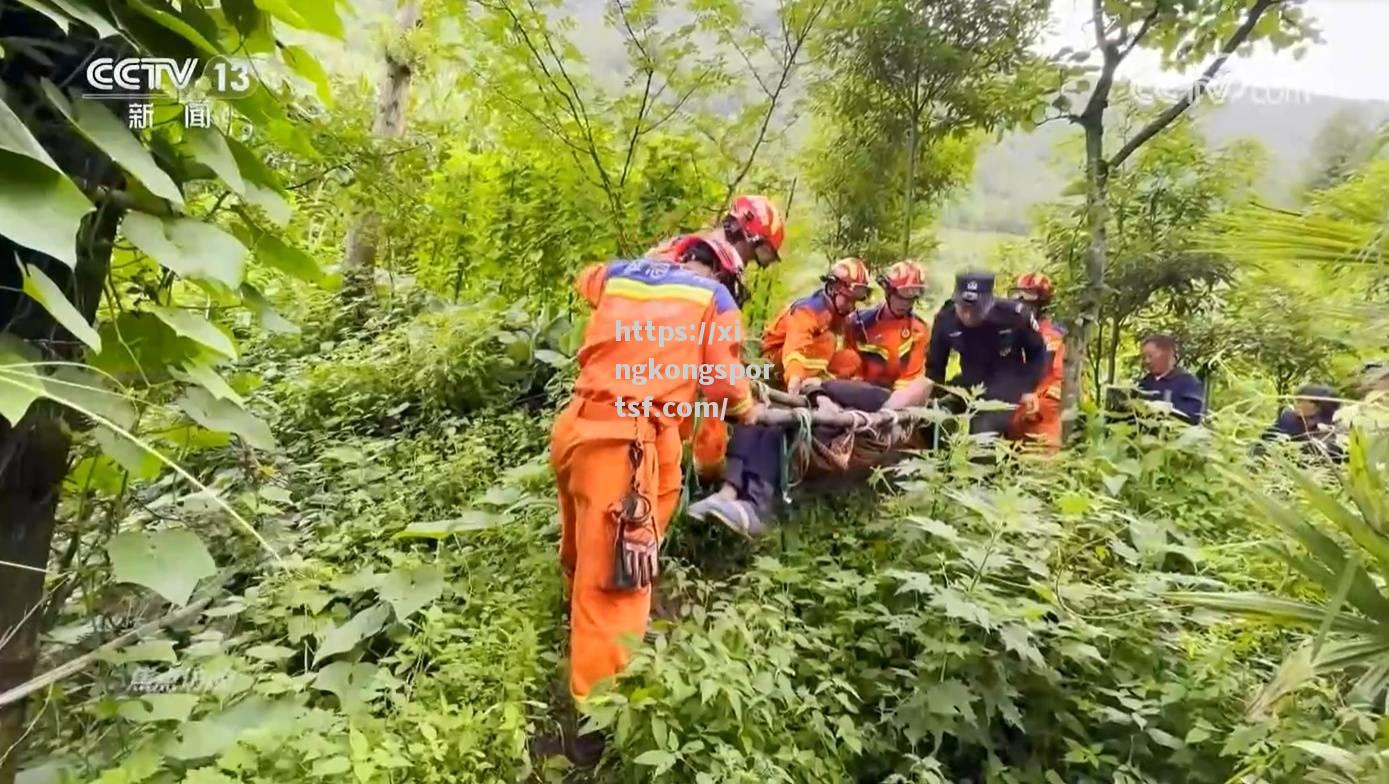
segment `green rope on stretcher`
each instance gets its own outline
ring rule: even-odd
[[[779,467],[783,501],[788,505],[790,504],[790,490],[793,485],[790,480],[790,456],[797,446],[807,450],[813,450],[813,425],[810,409],[793,409],[798,422],[794,434],[789,433],[783,436],[780,442],[780,456]]]

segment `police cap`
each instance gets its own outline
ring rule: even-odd
[[[970,271],[957,274],[955,284],[954,298],[960,301],[973,303],[990,300],[993,295],[995,275],[988,272]]]

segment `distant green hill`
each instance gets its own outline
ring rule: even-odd
[[[943,211],[941,224],[957,228],[1009,233],[1025,233],[1030,226],[1029,209],[1038,203],[1055,199],[1071,178],[1078,176],[1082,165],[1078,128],[1050,123],[1030,133],[1011,133],[980,155],[972,185]],[[1268,173],[1258,188],[1265,199],[1284,206],[1296,202],[1296,187],[1307,178],[1318,135],[1333,121],[1342,122],[1353,119],[1370,126],[1389,121],[1389,102],[1361,101],[1325,95],[1299,95],[1294,102],[1273,104],[1264,95],[1231,96],[1221,104],[1201,106],[1196,121],[1212,145],[1219,146],[1243,137],[1261,142],[1270,157]],[[1076,142],[1062,146],[1068,139]]]

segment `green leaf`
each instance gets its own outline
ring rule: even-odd
[[[174,650],[172,641],[165,639],[156,639],[133,644],[112,652],[103,652],[100,656],[103,660],[118,664],[124,664],[133,662],[150,661],[173,663],[177,663],[177,656]]]
[[[246,186],[239,167],[223,133],[217,128],[195,128],[185,129],[184,146],[191,157],[205,165],[220,177],[234,193],[244,197]]]
[[[378,632],[390,617],[391,610],[388,605],[379,603],[362,611],[340,626],[335,627],[324,634],[314,658],[314,664],[330,656],[350,650],[360,641]]]
[[[1088,496],[1074,492],[1061,495],[1055,501],[1060,514],[1070,517],[1083,515],[1090,510],[1093,504],[1092,499]]]
[[[332,693],[338,697],[341,706],[345,712],[352,713],[360,709],[376,695],[375,678],[378,668],[370,664],[355,664],[347,662],[334,662],[318,672],[313,684],[315,688]]]
[[[389,573],[379,584],[377,590],[382,599],[390,603],[395,612],[397,620],[403,621],[420,609],[442,595],[445,586],[443,570],[434,565],[427,564],[406,568],[399,568]]]
[[[117,710],[118,715],[128,720],[139,723],[162,721],[186,722],[199,701],[199,696],[190,694],[147,694],[135,699],[121,702]]]
[[[633,761],[636,765],[667,767],[673,765],[678,759],[670,752],[658,749],[654,749],[645,752],[636,757]]]
[[[331,582],[330,586],[336,591],[347,594],[354,594],[376,589],[384,575],[375,573],[371,566],[351,574],[338,577]]]
[[[332,106],[332,95],[328,75],[318,61],[308,50],[301,46],[293,45],[281,48],[281,56],[289,67],[315,85],[316,93],[325,106]]]
[[[139,480],[148,480],[158,476],[163,466],[159,458],[136,445],[124,436],[116,433],[105,427],[98,427],[93,432],[93,437],[104,454],[128,472],[132,478]]]
[[[239,287],[244,279],[247,248],[231,234],[214,225],[194,219],[182,217],[162,218],[138,212],[129,212],[122,223],[122,232],[126,238],[164,267],[186,278],[213,281],[232,289]]]
[[[274,235],[248,224],[239,224],[234,229],[243,242],[250,248],[258,260],[291,276],[318,285],[323,285],[325,276],[317,261],[301,250],[284,242]]]
[[[106,548],[112,567],[113,577],[118,582],[136,583],[155,591],[175,605],[185,605],[199,580],[215,574],[216,565],[203,543],[194,533],[185,529],[166,529],[149,533],[136,531],[120,533],[113,537]]]
[[[291,725],[300,711],[290,701],[272,703],[259,696],[253,696],[239,702],[216,716],[188,723],[180,727],[180,741],[166,748],[168,756],[181,760],[189,760],[215,756],[230,747],[244,731],[253,729],[273,732]]]
[[[1202,593],[1172,592],[1164,595],[1171,601],[1205,607],[1264,620],[1304,627],[1316,627],[1326,618],[1326,608],[1302,602],[1250,593]],[[1380,635],[1382,631],[1378,624],[1346,613],[1340,613],[1333,616],[1332,630],[1357,634]]]
[[[71,103],[49,80],[43,80],[42,90],[57,110],[70,120],[79,132],[154,194],[170,201],[180,208],[185,207],[181,191],[171,178],[158,165],[137,137],[106,108],[93,100],[79,99]]]
[[[275,449],[277,444],[270,429],[264,421],[232,402],[215,398],[206,390],[200,387],[191,387],[174,403],[197,423],[211,430],[235,434],[251,447],[267,451]]]
[[[918,516],[910,516],[907,521],[921,531],[949,542],[956,543],[960,542],[961,538],[957,530],[949,524],[933,518]]]
[[[62,398],[65,404],[77,410],[97,415],[125,430],[133,428],[138,418],[138,410],[125,395],[111,390],[105,377],[91,371],[76,367],[67,366],[57,369],[46,383],[51,395]]]
[[[128,5],[139,13],[191,43],[205,54],[211,56],[221,55],[221,50],[216,47],[194,28],[174,14],[164,11],[140,0],[127,0]]]
[[[1183,747],[1183,742],[1174,736],[1162,730],[1155,727],[1149,727],[1146,731],[1149,736],[1155,741],[1161,745],[1175,750]]]
[[[181,780],[179,784],[241,784],[241,779],[233,777],[212,766],[206,766],[188,771]],[[227,753],[239,756],[238,750],[245,749],[245,745],[236,745]],[[218,760],[219,765],[228,756],[224,754]],[[248,750],[247,755],[252,755]]]
[[[1389,538],[1372,526],[1354,510],[1348,508],[1321,488],[1315,481],[1299,471],[1293,473],[1293,478],[1311,505],[1344,531],[1371,556],[1378,560],[1384,568],[1389,569]]]
[[[0,333],[0,416],[13,425],[20,421],[34,401],[45,395],[45,380],[34,363],[41,361],[41,356],[30,346],[11,334]]]
[[[154,305],[147,305],[148,310],[177,334],[194,341],[218,353],[231,358],[237,357],[236,347],[232,339],[210,322],[191,311]]]
[[[37,302],[60,324],[74,336],[97,352],[101,352],[101,340],[98,334],[67,298],[62,289],[36,266],[26,264],[21,266],[24,292]]]
[[[0,233],[20,246],[46,254],[75,269],[77,236],[82,220],[94,207],[65,175],[38,162],[6,151],[0,151]]]
[[[243,196],[244,202],[260,207],[275,224],[282,226],[286,224],[290,216],[289,204],[284,199],[284,190],[277,175],[262,162],[257,155],[238,140],[227,138],[226,142],[236,160],[246,186],[246,192]]]
[[[268,300],[254,287],[249,284],[243,284],[241,291],[243,298],[243,302],[255,312],[263,328],[271,332],[283,334],[299,334],[301,330],[296,324],[287,320],[276,311]]]
[[[351,761],[346,756],[335,756],[314,761],[310,774],[314,776],[323,777],[343,774],[352,769]]]
[[[418,538],[442,539],[457,533],[486,529],[497,525],[500,521],[500,517],[491,513],[475,510],[467,510],[459,516],[453,519],[412,524],[392,537],[396,540]]]
[[[56,24],[66,36],[69,31],[70,19],[63,13],[44,0],[19,0],[20,3],[46,16]]]
[[[1045,667],[1045,661],[1038,649],[1031,644],[1031,633],[1026,627],[1015,624],[1008,624],[1000,628],[999,632],[1007,650],[1017,653],[1021,659],[1028,661],[1038,667]]]
[[[1344,749],[1324,743],[1305,740],[1298,740],[1290,744],[1324,761],[1351,773],[1359,772],[1360,766],[1354,754]]]
[[[975,696],[964,683],[955,679],[947,679],[928,687],[926,698],[927,708],[930,712],[938,715],[949,716],[957,715],[970,716],[973,712],[971,706]]]
[[[341,40],[344,34],[342,23],[336,12],[334,0],[256,0],[256,5],[286,23],[298,28],[324,34]]]
[[[281,661],[295,655],[298,651],[294,649],[283,646],[266,644],[261,644],[253,647],[246,650],[246,655],[252,658],[264,661]]]
[[[226,400],[244,408],[245,401],[210,365],[196,362],[189,362],[183,366],[182,370],[175,368],[170,368],[170,376],[184,383],[200,386],[219,399]]]
[[[95,207],[62,171],[9,106],[0,99],[0,233],[22,246],[43,252],[72,267],[76,266],[76,237],[82,218]]]
[[[943,609],[947,616],[971,622],[987,629],[992,629],[995,625],[991,615],[987,609],[953,588],[946,588],[932,598],[931,605]]]
[[[120,34],[119,30],[114,26],[111,20],[100,11],[89,3],[82,0],[48,0],[54,5],[61,9],[73,19],[84,23],[93,28],[102,39]]]
[[[5,102],[0,101],[0,150],[30,159],[56,172],[61,173],[61,169],[18,117]]]

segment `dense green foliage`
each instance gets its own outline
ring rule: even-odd
[[[915,16],[919,4],[785,0],[773,10],[730,0],[604,7],[623,79],[580,54],[585,28],[556,3],[423,4],[423,24],[380,40],[414,77],[405,133],[380,139],[370,92],[340,65],[386,9],[350,25],[344,3],[0,0],[0,244],[0,306],[0,481],[6,611],[24,614],[0,633],[0,692],[39,677],[26,702],[1,704],[5,762],[24,784],[557,781],[995,783],[1368,781],[1385,774],[1387,413],[1383,389],[1349,409],[1350,466],[1313,462],[1289,444],[1255,457],[1249,447],[1300,382],[1321,380],[1361,395],[1359,365],[1389,349],[1383,134],[1329,163],[1298,211],[1275,210],[1250,197],[1269,160],[1246,142],[1214,147],[1185,120],[1157,135],[1109,178],[1110,278],[1101,304],[1103,345],[1087,368],[1096,382],[1126,379],[1138,335],[1162,327],[1182,336],[1187,362],[1210,381],[1211,415],[1203,428],[1106,423],[1092,407],[1076,442],[1055,458],[1018,455],[958,438],[937,454],[911,456],[853,493],[798,497],[781,533],[751,547],[719,530],[678,520],[658,593],[654,640],[587,712],[612,741],[599,771],[568,771],[557,740],[572,728],[555,501],[546,455],[550,419],[569,394],[584,318],[569,285],[584,263],[638,253],[665,236],[709,225],[732,192],[767,192],[789,213],[781,264],[751,273],[750,334],[810,285],[829,257],[852,253],[878,264],[929,246],[944,199],[970,178],[989,131],[1039,119],[1054,96],[1030,52],[1042,6],[1015,1],[977,50],[960,43],[975,26]],[[267,81],[251,98],[208,97],[255,130],[183,128],[171,102],[154,128],[130,132],[103,104],[53,89],[102,38],[113,51],[171,56],[250,53]],[[938,257],[1016,272],[1041,265],[1060,282],[1060,314],[1077,312],[1085,213],[1076,188],[1040,211],[1033,235],[987,255],[944,232]],[[347,232],[364,210],[380,215],[375,283],[362,301],[344,302],[336,289]],[[1155,46],[1181,47],[1185,21],[1164,15]],[[1221,34],[1235,17],[1201,1],[1202,24]],[[1296,13],[1258,33],[1292,44]],[[1056,153],[1074,179],[1081,153],[1064,145]],[[1199,59],[1218,39],[1201,35],[1182,52]]]

